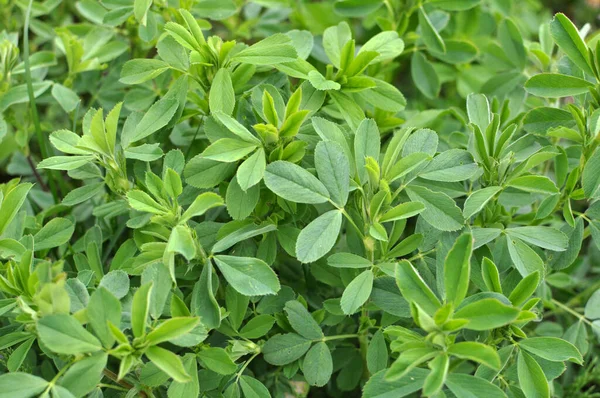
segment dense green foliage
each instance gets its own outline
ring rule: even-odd
[[[580,30],[562,13],[553,16],[535,1],[485,0],[171,0],[0,0],[0,127],[0,376],[0,398],[56,397],[216,397],[234,398],[362,396],[366,398],[429,397],[599,397],[600,375],[596,360],[600,330],[600,147],[600,38],[588,24]]]

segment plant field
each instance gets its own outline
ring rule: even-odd
[[[527,0],[0,0],[0,398],[226,398],[363,397],[508,398],[600,397],[600,42],[598,1],[545,3]]]

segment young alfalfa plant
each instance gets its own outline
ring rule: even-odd
[[[389,396],[524,397],[575,396],[594,386],[600,295],[593,265],[600,249],[599,96],[600,44],[560,13],[550,23],[530,4],[494,6],[478,1],[430,1],[414,4],[397,1],[246,2],[181,2],[178,10],[161,2],[64,2],[65,8],[49,2],[31,5],[18,29],[0,33],[0,157],[3,174],[21,175],[0,185],[0,397],[253,397],[361,395],[366,398]],[[87,23],[73,25],[72,9]]]

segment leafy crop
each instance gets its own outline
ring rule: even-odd
[[[0,165],[0,398],[145,397],[368,397],[599,397],[600,286],[597,263],[600,255],[600,37],[587,25],[580,30],[563,13],[552,16],[536,1],[448,0],[220,1],[84,0],[0,1]]]

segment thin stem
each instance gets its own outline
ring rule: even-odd
[[[344,335],[327,336],[321,339],[315,340],[313,341],[324,341],[322,342],[328,341],[342,339],[353,338],[357,338],[361,336],[358,334],[342,334]]]
[[[434,253],[437,249],[435,249],[435,248],[425,252],[421,252],[412,257],[409,258],[408,261],[411,261],[422,258],[428,255],[429,254]]]
[[[358,227],[347,212],[342,208],[343,209],[339,209],[349,222],[354,228],[361,237],[362,238],[364,238],[364,234]]]
[[[29,165],[37,181],[40,185],[43,191],[48,192],[48,186],[45,184],[33,162],[30,155],[29,154],[26,158]]]
[[[593,326],[591,322],[588,320],[582,315],[565,305],[555,299],[552,299],[551,302],[558,307],[563,310],[578,318],[581,321],[588,324],[589,326]]]
[[[116,232],[111,237],[108,247],[107,247],[102,260],[102,264],[106,263],[110,254],[116,243],[125,230],[126,226],[125,222],[121,223],[119,223],[119,226]]]
[[[129,390],[123,387],[118,386],[110,384],[103,383],[99,383],[98,386],[99,387],[104,388],[108,388],[120,391],[126,392],[130,391]]]
[[[257,357],[259,354],[260,353],[255,353],[248,359],[236,374],[236,382],[239,381],[240,378],[244,371],[253,359]]]
[[[73,119],[72,128],[72,132],[76,133],[77,126],[77,122],[79,110],[81,102],[82,101],[79,101],[76,106],[73,112]]]
[[[106,368],[103,371],[103,373],[106,377],[128,390],[129,390],[135,387],[134,386],[126,381],[124,380],[119,380],[117,374]],[[143,398],[147,398],[147,394],[143,391],[139,391],[139,396]]]
[[[199,130],[202,125],[202,121],[201,121],[198,126],[190,143],[185,155],[185,159],[188,160],[192,146],[192,144],[195,140],[198,134]]]
[[[25,16],[23,38],[23,43],[25,75],[32,117],[41,154],[44,159],[49,157],[49,152],[45,138],[42,132],[37,109],[33,87],[31,73],[29,58],[29,26],[33,0],[29,0],[27,11]],[[55,183],[52,171],[47,170],[48,181],[55,203],[59,203],[59,198],[57,192]]]

